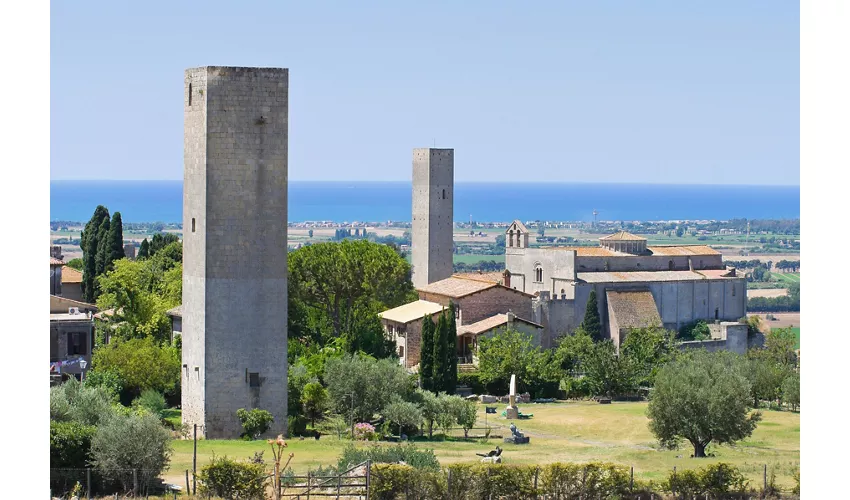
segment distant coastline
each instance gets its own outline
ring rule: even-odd
[[[525,183],[457,182],[455,186],[455,220],[489,222],[514,220],[591,221],[594,208],[599,212],[598,219],[636,221],[657,220],[795,219],[800,217],[800,186],[753,186],[633,184]],[[106,205],[110,212],[119,211],[126,222],[182,222],[182,181],[93,181],[59,180],[50,183],[50,221],[87,221],[98,204]],[[403,181],[376,182],[344,181],[292,181],[289,185],[289,221],[374,222],[411,221],[411,183]]]

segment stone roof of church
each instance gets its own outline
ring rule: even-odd
[[[611,241],[646,241],[646,238],[639,236],[633,234],[625,231],[621,231],[614,234],[606,236],[599,238],[600,240]]]
[[[524,224],[519,220],[514,220],[512,224],[516,224],[519,230],[525,233],[530,233],[530,232]],[[510,229],[510,228],[511,227],[507,228]]]
[[[421,319],[427,315],[433,315],[439,313],[447,308],[439,304],[433,302],[422,300],[418,300],[377,314],[380,318],[404,324]]]
[[[720,255],[719,252],[706,245],[678,245],[674,246],[647,246],[647,254],[658,256],[697,256]],[[581,246],[565,246],[561,247],[547,247],[544,249],[570,250],[575,251],[577,256],[581,257],[604,256],[628,256],[633,255],[627,253],[614,251],[603,247]]]
[[[615,272],[611,271],[593,272],[581,272],[577,273],[577,279],[589,283],[608,283],[631,282],[664,282],[687,281],[698,281],[702,280],[732,278],[731,276],[725,276],[729,271],[721,270],[711,271],[707,270],[695,271],[623,271]]]
[[[458,326],[457,333],[459,336],[465,334],[479,335],[498,327],[508,324],[508,315],[504,313],[494,315],[474,323],[468,325]],[[520,321],[541,329],[545,327],[541,325],[515,316],[513,321]]]
[[[66,265],[62,266],[62,283],[82,283],[82,272]]]
[[[480,272],[476,273],[457,273],[453,274],[453,276],[466,279],[470,279],[482,281],[487,281],[499,284],[503,284],[503,278],[504,280],[503,272]]]
[[[649,291],[616,291],[610,290],[606,292],[608,304],[612,312],[617,324],[621,328],[643,328],[653,326],[661,326],[661,319],[656,304],[652,295]]]

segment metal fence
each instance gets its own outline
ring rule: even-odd
[[[161,496],[170,497],[176,492],[175,488],[168,485],[159,477],[160,471],[156,470],[136,469],[111,469],[103,470],[92,468],[64,469],[50,468],[50,482],[51,498],[93,498],[113,495],[137,497]]]

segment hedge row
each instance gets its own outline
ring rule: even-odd
[[[688,498],[695,496],[713,498],[744,498],[753,493],[742,474],[734,467],[724,463],[710,465],[701,469],[672,474],[659,485],[635,480],[632,485],[629,469],[616,464],[596,462],[584,464],[568,463],[556,463],[538,466],[522,465],[454,464],[437,471],[418,469],[406,465],[376,464],[371,467],[370,497],[377,500],[474,499],[499,498],[504,499],[556,498],[561,499],[622,498],[620,499],[647,498],[652,494],[659,498],[663,497],[662,492],[673,493],[674,497],[683,495]]]

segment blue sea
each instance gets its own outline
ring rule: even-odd
[[[459,183],[455,185],[455,220],[487,222],[521,220],[591,221],[593,210],[599,211],[598,220],[726,220],[734,218],[763,219],[800,218],[800,186],[737,186],[703,185],[530,183]],[[90,219],[96,206],[101,203],[111,212],[120,211],[125,222],[182,222],[182,181],[51,181],[50,200],[51,221],[59,220],[84,222]],[[352,222],[411,221],[411,182],[324,182],[292,181],[289,185],[289,222],[314,221]]]

